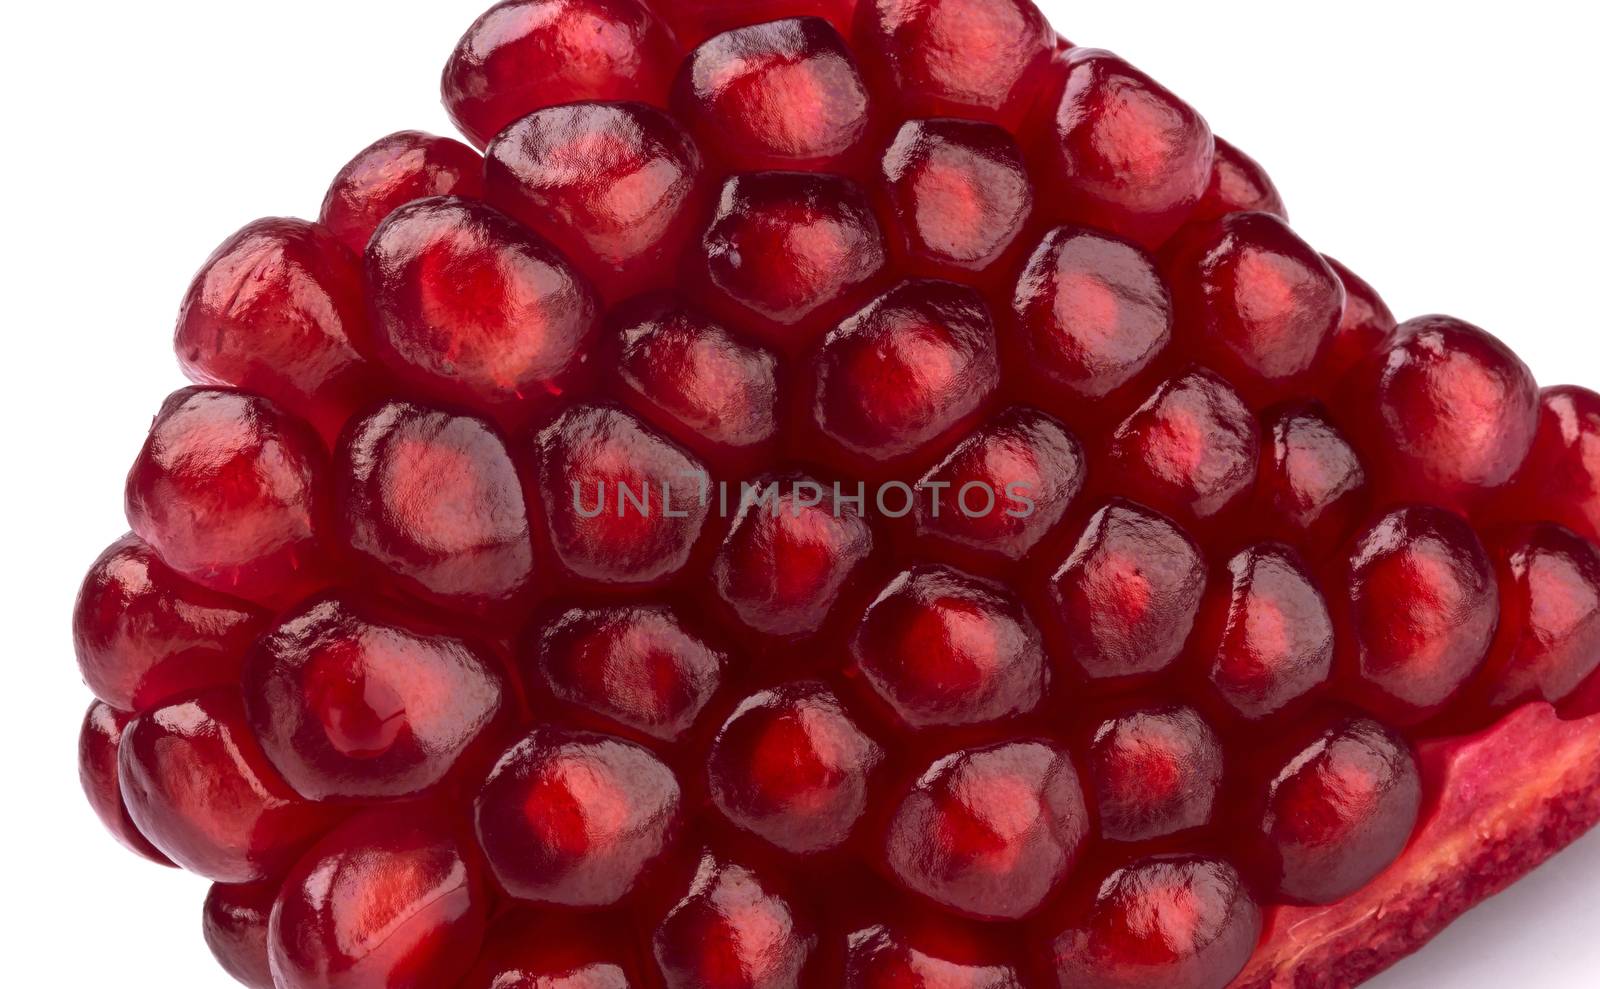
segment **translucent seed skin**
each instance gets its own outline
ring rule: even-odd
[[[172,862],[141,833],[129,814],[121,791],[118,755],[121,742],[132,716],[97,701],[90,706],[80,730],[78,748],[79,779],[85,796],[101,822],[118,842],[135,854],[159,865],[172,866]]]
[[[362,257],[374,231],[390,213],[411,201],[439,196],[455,196],[472,199],[483,197],[483,158],[472,149],[457,141],[418,131],[401,131],[378,140],[355,156],[334,178],[322,204],[319,222],[345,245],[356,258]]]
[[[279,891],[278,882],[237,885],[214,884],[207,895],[203,911],[203,934],[212,954],[225,972],[248,989],[275,989],[270,966],[268,936],[270,916]]]

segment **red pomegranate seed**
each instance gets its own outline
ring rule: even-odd
[[[397,813],[375,809],[348,821],[309,851],[287,875],[270,921],[269,944],[272,970],[280,989],[324,989],[331,986],[390,986],[411,989],[455,984],[469,969],[481,948],[489,907],[488,892],[477,857],[458,822],[436,809],[415,805]]]
[[[279,607],[314,591],[323,580],[324,554],[321,539],[329,506],[326,453],[310,430],[265,399],[226,390],[190,388],[175,393],[166,400],[126,481],[126,513],[133,531],[173,569],[210,589]]]
[[[503,0],[480,17],[462,38],[445,68],[442,85],[444,102],[457,126],[481,148],[505,127],[529,113],[547,107],[587,100],[635,100],[663,106],[678,56],[670,32],[641,0]]]
[[[133,823],[162,853],[189,871],[217,882],[242,883],[261,881],[282,874],[305,847],[339,821],[339,810],[308,802],[294,792],[276,771],[251,733],[242,702],[232,691],[218,690],[145,713],[127,726],[119,751],[119,773],[123,796]]]
[[[867,92],[852,54],[834,27],[819,17],[803,17],[757,23],[715,36],[694,50],[686,59],[674,86],[673,109],[691,128],[706,149],[727,171],[794,170],[835,170],[858,155],[869,132],[871,109]]]
[[[320,212],[320,223],[358,257],[363,255],[373,233],[385,218],[400,207],[416,200],[440,196],[455,196],[473,199],[483,196],[483,159],[472,149],[456,141],[417,131],[402,131],[382,138],[362,151],[339,171],[327,192]]]
[[[1339,324],[1328,344],[1317,371],[1324,392],[1330,394],[1352,370],[1382,348],[1396,328],[1397,322],[1389,308],[1373,287],[1333,258],[1324,256],[1324,260],[1337,276],[1345,290],[1346,302]]]
[[[1413,832],[1422,803],[1422,787],[1415,757],[1404,739],[1371,719],[1351,718],[1315,733],[1269,772],[1262,810],[1253,824],[1246,856],[1258,873],[1259,881],[1284,901],[1319,904],[1332,903],[1365,885],[1398,856]]]
[[[274,989],[275,984],[270,970],[269,941],[270,916],[279,892],[279,883],[270,882],[236,885],[214,884],[207,895],[203,912],[203,934],[214,957],[227,974],[249,989]]]
[[[625,989],[641,984],[641,963],[625,935],[586,915],[565,916],[519,909],[494,922],[479,961],[458,989]]]
[[[1023,740],[957,752],[934,763],[913,785],[891,817],[884,840],[883,859],[894,878],[907,889],[957,913],[985,921],[1018,920],[1035,912],[1055,893],[1071,871],[1093,829],[1082,786],[1069,753],[1044,742]]]
[[[538,110],[502,131],[489,146],[485,180],[487,201],[555,245],[611,302],[648,288],[665,288],[671,284],[675,259],[698,230],[709,193],[704,184],[701,152],[681,125],[663,111],[638,103],[576,103]]]
[[[1092,985],[1115,986],[1119,989],[1212,989],[1229,985],[1245,966],[1257,944],[1263,925],[1262,913],[1236,869],[1222,860],[1192,855],[1174,855],[1146,859],[1114,871],[1097,887],[1073,904],[1047,946],[1044,967],[1052,987],[1074,989]]]
[[[825,19],[843,36],[850,36],[858,0],[672,0],[671,4],[662,4],[662,14],[673,28],[680,43],[687,48],[693,48],[713,36],[732,29],[795,17],[817,17]]]
[[[1247,154],[1220,138],[1216,138],[1212,173],[1208,187],[1200,203],[1191,217],[1192,221],[1219,220],[1230,214],[1244,212],[1269,213],[1287,222],[1288,214],[1280,193],[1262,166]]]
[[[1022,605],[1003,589],[951,569],[924,565],[909,570],[892,579],[869,608],[851,639],[850,652],[854,666],[877,699],[904,725],[913,729],[960,727],[1008,720],[1032,713],[1043,701],[1049,677],[1040,634]]]
[[[1539,399],[1539,422],[1534,443],[1521,477],[1506,493],[1498,512],[1524,522],[1545,518],[1566,526],[1591,541],[1600,540],[1600,395],[1575,385],[1543,389]]]
[[[127,726],[134,716],[116,710],[98,700],[89,707],[79,734],[78,760],[80,781],[87,800],[105,827],[125,848],[157,864],[169,866],[173,864],[141,833],[129,814],[121,793],[119,759],[119,748]]]
[[[79,592],[73,617],[74,639],[80,672],[95,696],[121,711],[144,711],[184,695],[237,682],[244,653],[267,625],[267,613],[252,605],[192,584],[168,568],[146,543],[130,534],[110,546],[93,565]]]
[[[666,989],[785,989],[800,985],[802,974],[817,945],[817,934],[811,918],[801,911],[781,882],[742,864],[706,852],[682,897],[665,914],[653,934],[653,956]]]
[[[719,811],[733,824],[790,853],[804,855],[832,850],[847,841],[867,808],[873,777],[884,755],[877,743],[860,730],[831,691],[819,682],[792,683],[754,695],[741,704],[716,735],[707,756],[710,796]]]
[[[1026,989],[1018,967],[1007,957],[1005,949],[984,933],[945,917],[916,915],[864,928],[848,935],[842,989],[910,989],[916,987],[947,989]]]
[[[1139,842],[1163,838],[1211,824],[1223,783],[1224,755],[1221,739],[1199,713],[1187,707],[1169,706],[1128,711],[1107,719],[1096,727],[1087,754],[1087,774],[1092,782],[1102,837],[1110,841]]]
[[[506,752],[483,785],[475,805],[477,836],[496,879],[511,896],[530,902],[586,908],[610,906],[631,893],[671,847],[682,827],[682,793],[673,772],[642,746],[597,734],[540,728]]]
[[[1259,509],[1270,533],[1310,551],[1322,553],[1347,538],[1366,506],[1369,494],[1366,472],[1360,459],[1341,430],[1327,418],[1324,408],[1315,404],[1290,404],[1269,412],[1263,427],[1262,457],[1258,473],[1254,511]]]

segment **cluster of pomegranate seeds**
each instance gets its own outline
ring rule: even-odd
[[[167,399],[127,480],[128,533],[92,566],[73,628],[82,675],[97,699],[82,726],[81,777],[95,812],[131,851],[208,877],[205,936],[225,970],[252,989],[1091,989],[1228,989],[1284,912],[1328,907],[1373,886],[1450,800],[1451,745],[1530,703],[1575,719],[1600,704],[1600,396],[1576,387],[1538,390],[1525,365],[1481,328],[1440,315],[1398,324],[1372,287],[1298,238],[1269,176],[1180,99],[1115,54],[1063,42],[1027,0],[504,0],[469,28],[443,74],[444,103],[473,146],[409,130],[376,141],[336,174],[317,221],[261,219],[220,246],[184,298],[175,343],[195,386]]]

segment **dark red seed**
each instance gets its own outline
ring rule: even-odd
[[[1320,553],[1343,541],[1350,533],[1368,498],[1366,470],[1342,431],[1328,419],[1324,410],[1316,404],[1292,404],[1270,412],[1263,426],[1264,439],[1254,502],[1268,531],[1310,552]]]
[[[1162,838],[1209,825],[1217,808],[1224,772],[1224,754],[1221,739],[1199,713],[1187,707],[1170,706],[1131,710],[1103,721],[1095,730],[1086,759],[1086,769],[1093,786],[1102,836],[1110,841],[1137,842]]]
[[[1025,989],[1022,976],[1002,946],[996,945],[987,932],[935,913],[917,914],[857,930],[848,937],[842,989]]]
[[[1264,212],[1288,221],[1288,214],[1280,193],[1263,167],[1251,157],[1221,138],[1216,138],[1212,173],[1206,193],[1191,218],[1191,222],[1218,220],[1232,213],[1245,212]]]
[[[106,828],[124,847],[138,855],[160,865],[171,866],[171,861],[142,834],[130,816],[121,793],[118,753],[125,729],[134,716],[116,710],[101,702],[94,702],[85,716],[79,736],[78,759],[80,782],[88,802]]]
[[[417,131],[402,131],[377,140],[354,158],[335,176],[322,205],[319,221],[357,257],[363,255],[372,235],[385,218],[400,207],[416,200],[438,196],[456,196],[473,199],[483,195],[483,158],[472,149],[456,141]]]
[[[248,989],[274,989],[275,985],[270,969],[269,946],[269,928],[270,916],[279,891],[279,883],[270,882],[238,885],[213,884],[205,901],[203,913],[203,934],[212,954],[225,972]]]
[[[1534,444],[1518,482],[1507,491],[1498,512],[1517,521],[1554,520],[1592,541],[1600,540],[1600,395],[1579,386],[1560,386],[1542,390],[1539,401],[1539,421]]]
[[[803,974],[819,940],[815,927],[776,878],[707,851],[685,893],[667,912],[653,933],[653,955],[666,989],[790,989],[802,985]]]
[[[783,18],[804,17],[818,17],[826,19],[842,36],[848,37],[852,29],[857,0],[673,0],[668,4],[660,4],[662,15],[673,28],[681,45],[691,48],[722,32],[749,25],[765,23]]]
[[[495,921],[477,964],[457,989],[631,989],[645,984],[641,962],[625,933],[604,922],[585,915],[566,916],[518,908]]]
[[[1325,350],[1316,374],[1325,393],[1330,393],[1350,372],[1382,347],[1398,323],[1389,308],[1373,287],[1332,257],[1323,258],[1338,277],[1346,292],[1346,302],[1339,324]]]

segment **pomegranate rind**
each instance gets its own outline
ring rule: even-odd
[[[1552,706],[1538,702],[1519,709],[1479,735],[1424,743],[1419,751],[1430,794],[1424,822],[1401,857],[1359,892],[1329,907],[1281,907],[1269,914],[1261,946],[1230,989],[1352,989],[1420,949],[1463,913],[1505,889],[1600,823],[1600,715],[1563,721]]]

